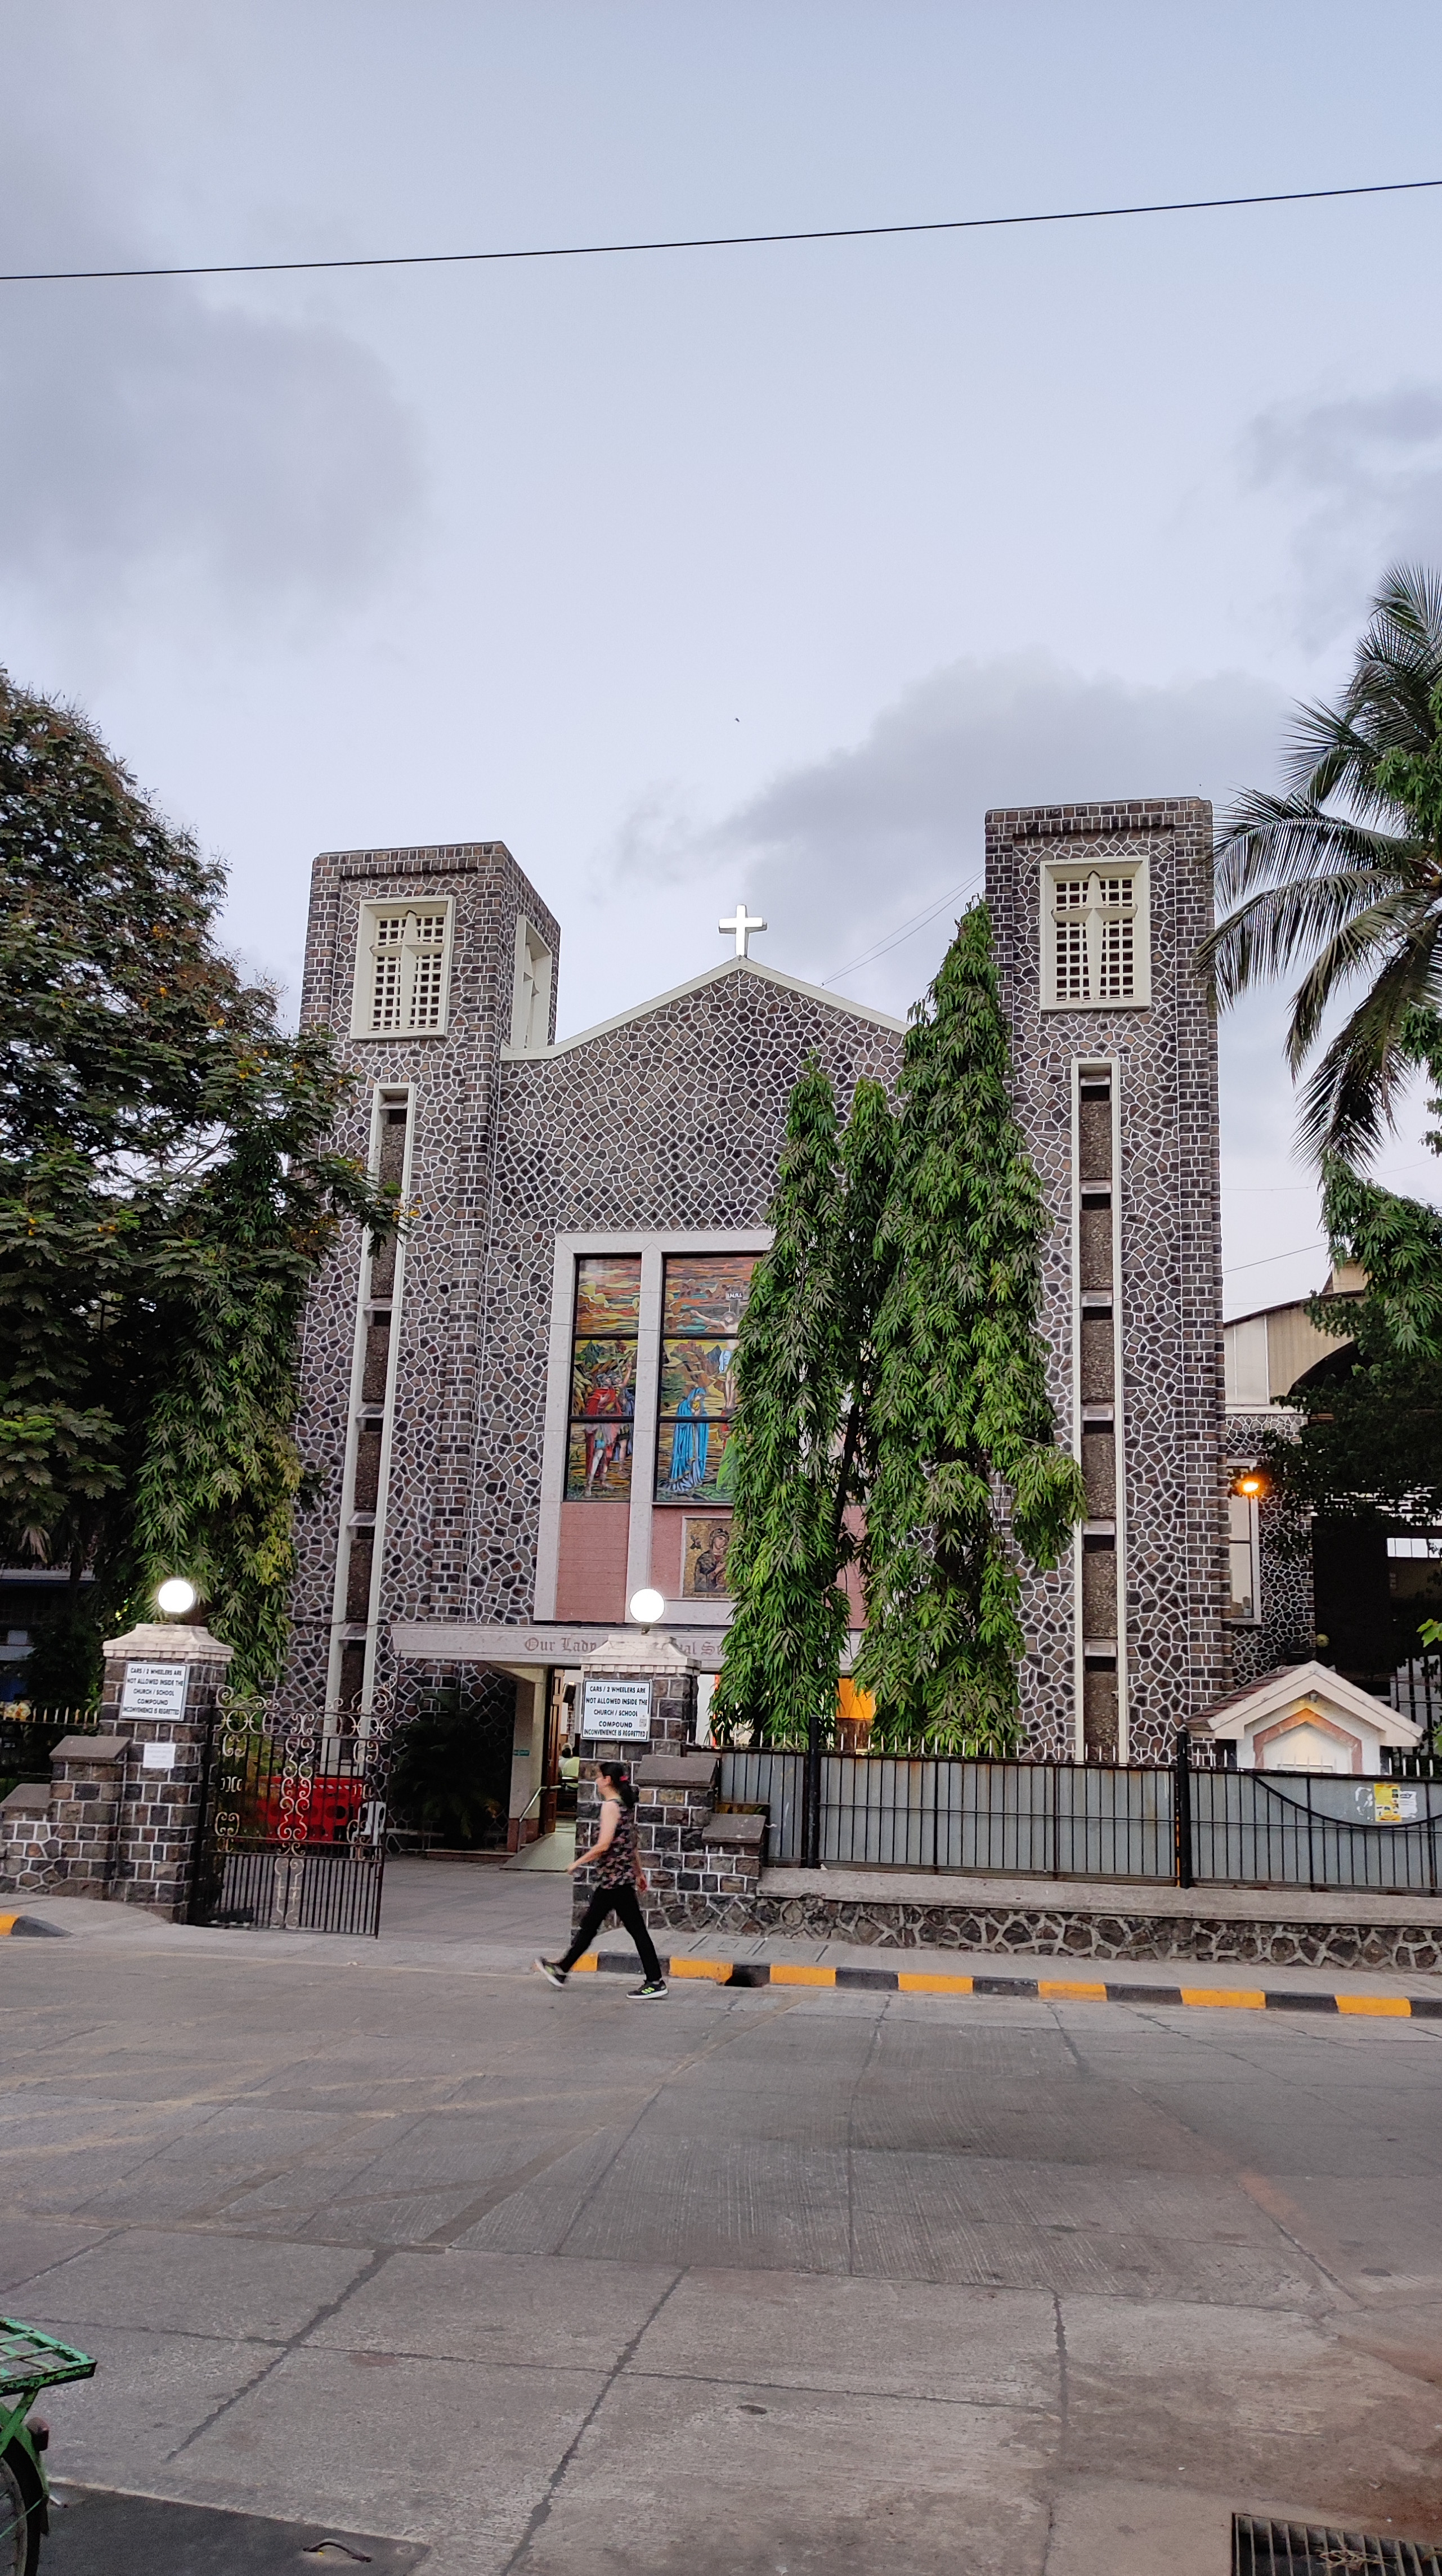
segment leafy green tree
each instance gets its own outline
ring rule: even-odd
[[[1340,1164],[1327,1167],[1323,1214],[1335,1255],[1364,1269],[1368,1283],[1363,1296],[1319,1297],[1308,1310],[1319,1331],[1352,1340],[1287,1399],[1299,1422],[1277,1427],[1265,1438],[1263,1464],[1279,1499],[1292,1509],[1294,1543],[1304,1547],[1311,1513],[1378,1520],[1428,1529],[1442,1525],[1442,1214],[1426,1204],[1379,1189]]]
[[[1204,947],[1203,962],[1224,1005],[1253,983],[1309,960],[1292,1004],[1287,1056],[1294,1076],[1306,1065],[1331,1002],[1360,978],[1366,989],[1319,1059],[1303,1094],[1301,1133],[1320,1157],[1358,1161],[1391,1125],[1399,1089],[1419,1059],[1419,1042],[1442,1001],[1442,581],[1429,571],[1401,566],[1384,580],[1339,705],[1305,705],[1296,712],[1283,795],[1248,792],[1224,820],[1217,842],[1219,896],[1233,906]]]
[[[892,1124],[883,1086],[865,1080],[856,1086],[849,1123],[842,1132],[829,1076],[813,1057],[793,1089],[777,1188],[769,1212],[774,1244],[755,1272],[737,1354],[738,1406],[728,1450],[734,1508],[727,1571],[735,1606],[710,1715],[714,1735],[729,1741],[741,1727],[771,1746],[821,1746],[833,1729],[850,1610],[839,1577],[857,1548],[847,1514],[865,1501],[870,1452],[868,1417],[877,1281],[874,1244],[891,1155]]]
[[[868,1506],[868,1619],[855,1676],[877,1701],[872,1746],[899,1750],[999,1754],[1015,1747],[1020,1727],[1017,1675],[1022,1654],[1017,1549],[1039,1568],[1055,1565],[1085,1507],[1079,1465],[1056,1446],[1038,1319],[1041,1291],[1040,1248],[1052,1222],[1010,1103],[1010,1039],[1000,1007],[987,910],[979,903],[965,914],[926,1002],[917,1006],[905,1041],[895,1159],[877,1249],[887,1275],[876,1326],[875,1465]]]
[[[327,1033],[284,1034],[269,990],[244,983],[214,939],[222,876],[160,815],[82,717],[16,689],[0,674],[0,1541],[20,1560],[66,1566],[71,1580],[46,1649],[65,1697],[83,1698],[97,1671],[98,1638],[111,1622],[142,1611],[165,1573],[189,1572],[237,1655],[236,1680],[257,1688],[274,1676],[283,1650],[293,1511],[304,1481],[292,1436],[299,1326],[307,1292],[346,1220],[388,1231],[397,1212],[327,1140],[349,1084]]]

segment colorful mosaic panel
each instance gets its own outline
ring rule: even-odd
[[[663,1318],[663,1335],[734,1335],[740,1326],[758,1254],[678,1256],[666,1261]]]
[[[571,1413],[565,1490],[568,1500],[623,1499],[630,1493],[641,1265],[639,1257],[586,1256],[578,1260],[571,1379]]]

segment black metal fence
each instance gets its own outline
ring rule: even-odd
[[[261,1704],[238,1701],[222,1706],[207,1757],[203,1808],[190,1914],[192,1921],[229,1928],[378,1935],[384,1873],[390,1721],[386,1713],[326,1712],[317,1717],[274,1716]]]
[[[813,1845],[821,1866],[1046,1878],[1255,1885],[1432,1893],[1439,1888],[1442,1781],[1240,1772],[1181,1737],[1175,1764],[1165,1768],[824,1754],[812,1793],[818,1801]],[[723,1755],[719,1797],[732,1808],[766,1809],[768,1866],[803,1866],[808,1846],[806,1758],[802,1753],[732,1750]]]

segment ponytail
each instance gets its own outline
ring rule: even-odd
[[[624,1768],[620,1763],[604,1762],[597,1765],[598,1777],[608,1782],[618,1797],[626,1813],[634,1811],[638,1803],[638,1792],[627,1776]]]

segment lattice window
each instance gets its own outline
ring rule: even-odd
[[[1149,1002],[1145,862],[1107,869],[1050,867],[1044,873],[1043,935],[1044,945],[1043,1005],[1050,1008],[1133,1006]]]
[[[448,901],[429,906],[372,904],[363,906],[352,1035],[363,1036],[440,1034],[446,1027],[451,939],[451,906]]]

